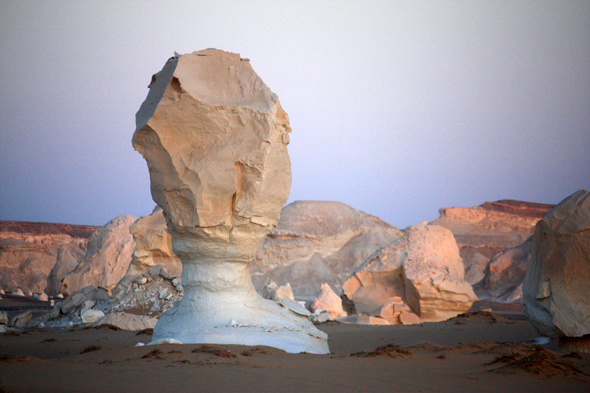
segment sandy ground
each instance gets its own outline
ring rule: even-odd
[[[532,345],[538,334],[529,322],[522,318],[510,319],[491,313],[482,311],[463,315],[445,322],[406,326],[367,326],[333,323],[322,324],[318,327],[329,334],[330,355],[289,354],[273,348],[224,345],[167,345],[135,347],[136,342],[150,342],[150,332],[131,332],[109,328],[35,329],[0,335],[0,392],[269,392],[580,392],[590,392],[590,354],[561,353],[555,340],[543,346]],[[0,308],[9,307],[5,299],[0,302]],[[519,312],[513,309],[505,312],[513,316]]]

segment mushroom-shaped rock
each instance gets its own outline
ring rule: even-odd
[[[169,59],[162,70],[153,76],[148,95],[137,114],[133,145],[146,159],[150,174],[152,198],[163,210],[172,240],[172,249],[183,263],[182,280],[185,295],[179,304],[161,316],[154,330],[153,340],[169,338],[185,343],[211,343],[273,346],[291,352],[328,353],[327,335],[315,328],[308,318],[261,297],[252,286],[249,268],[265,238],[277,225],[281,209],[288,197],[291,181],[290,162],[287,149],[290,129],[287,115],[282,108],[277,97],[239,55],[217,50],[204,50]]]
[[[457,245],[451,232],[443,227],[423,224],[406,228],[404,235],[389,246],[378,251],[367,260],[343,286],[344,295],[353,302],[357,313],[364,313],[381,317],[393,323],[408,323],[398,319],[405,312],[412,312],[416,314],[415,323],[445,320],[467,311],[477,298],[469,284],[464,281],[464,269]]]
[[[537,223],[533,237],[532,251],[523,285],[523,301],[527,317],[542,334],[553,337],[578,337],[590,334],[590,191],[580,190],[562,201],[541,220]]]

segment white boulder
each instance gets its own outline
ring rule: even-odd
[[[523,289],[525,312],[530,321],[543,335],[551,337],[578,337],[590,334],[590,191],[580,190],[562,201],[541,220],[536,225],[533,240],[531,257],[523,284]]]

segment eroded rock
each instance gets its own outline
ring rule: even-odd
[[[65,277],[62,284],[62,291],[70,294],[88,286],[103,287],[109,291],[113,289],[125,274],[131,262],[133,250],[133,242],[129,228],[137,219],[129,214],[115,218],[93,233],[89,240],[87,253],[78,266]]]
[[[277,98],[239,55],[216,50],[205,50],[169,59],[163,69],[153,77],[148,96],[135,117],[137,126],[132,145],[146,158],[150,173],[152,197],[163,210],[172,239],[172,250],[183,262],[182,281],[184,295],[179,305],[161,315],[154,332],[153,340],[170,338],[186,343],[219,343],[274,346],[292,352],[328,353],[327,336],[312,325],[309,319],[258,295],[251,281],[249,267],[266,236],[274,230],[278,222],[281,208],[287,200],[291,181],[290,163],[287,148],[290,129],[288,119]]]
[[[532,243],[532,251],[523,286],[525,313],[534,326],[544,335],[551,337],[579,337],[590,333],[590,191],[580,190],[562,201],[536,225]]]
[[[297,201],[283,207],[276,231],[266,239],[258,254],[252,269],[252,277],[254,284],[259,290],[271,280],[281,284],[290,283],[296,298],[312,301],[318,296],[321,285],[327,282],[335,291],[340,292],[342,285],[350,276],[372,253],[399,238],[403,234],[400,230],[384,222],[378,218],[339,202],[321,201]]]
[[[402,323],[398,318],[404,311],[416,314],[423,321],[442,321],[467,311],[477,298],[469,284],[464,281],[464,270],[457,245],[450,231],[439,226],[422,224],[406,228],[404,236],[371,256],[343,286],[344,295],[353,302],[357,313],[381,317],[391,323]]]

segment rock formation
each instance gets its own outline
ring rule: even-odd
[[[419,318],[412,317],[408,318],[404,317],[404,321],[441,321],[453,317],[470,309],[472,303],[477,299],[470,285],[464,281],[464,270],[458,247],[450,231],[439,226],[422,224],[416,226],[408,227],[401,238],[373,254],[354,274],[343,286],[344,295],[354,303],[356,313],[370,315],[383,318],[392,324],[403,323],[400,315],[405,312],[416,314]]]
[[[532,237],[529,237],[524,243],[516,247],[510,248],[500,252],[492,257],[484,271],[484,278],[474,286],[474,290],[480,300],[490,299],[494,301],[507,303],[522,302],[522,284],[525,277],[527,266],[530,260],[532,243]]]
[[[182,264],[180,260],[172,251],[172,240],[170,235],[167,231],[166,221],[161,208],[157,206],[150,215],[139,219],[129,227],[130,232],[133,238],[133,254],[131,263],[125,275],[113,292],[115,296],[120,297],[131,288],[133,284],[145,276],[160,276],[171,279],[176,278],[180,278],[182,270]]]
[[[341,286],[370,255],[380,248],[388,245],[402,235],[401,231],[376,217],[355,209],[340,202],[318,201],[296,201],[284,207],[275,233],[268,237],[258,255],[252,270],[252,277],[254,284],[259,290],[271,280],[280,284],[291,283],[295,298],[311,301],[318,295],[322,284],[327,283],[337,292],[341,293]]]
[[[580,190],[562,201],[536,225],[533,238],[531,258],[523,285],[524,304],[527,317],[542,334],[552,337],[568,336],[577,337],[590,334],[590,191]]]
[[[343,309],[342,304],[342,300],[332,289],[329,284],[325,283],[321,286],[320,292],[318,296],[314,301],[311,306],[311,310],[315,312],[317,310],[326,310],[329,314],[331,319],[346,317],[347,313]]]
[[[115,287],[128,270],[132,258],[133,248],[132,236],[129,230],[130,225],[138,219],[129,215],[125,215],[114,218],[94,233],[89,240],[86,254],[83,260],[64,279],[62,285],[62,291],[71,294],[90,285],[97,287],[102,287],[109,291]]]
[[[60,249],[66,250],[70,254],[76,256],[84,256],[89,236],[99,227],[59,224],[0,221],[0,287],[9,291],[13,291],[20,287],[24,292],[40,293],[46,290],[48,276],[56,263]],[[54,294],[51,289],[47,288],[49,294]]]
[[[459,247],[465,268],[465,280],[472,285],[478,282],[484,278],[484,271],[489,261],[495,254],[508,248],[516,247],[522,244],[526,238],[532,235],[535,224],[546,215],[553,205],[526,202],[511,200],[502,200],[494,202],[486,202],[482,205],[471,208],[462,207],[444,208],[440,209],[440,218],[430,223],[449,229],[453,234]]]
[[[172,239],[172,249],[183,263],[182,280],[185,295],[178,306],[162,314],[154,330],[153,340],[170,338],[185,343],[217,343],[273,346],[291,352],[328,353],[327,336],[312,325],[309,319],[258,295],[251,281],[249,268],[265,238],[277,225],[281,209],[288,197],[291,179],[290,164],[287,148],[290,129],[288,119],[276,96],[254,72],[250,64],[238,55],[218,50],[205,50],[169,59],[162,71],[153,76],[149,93],[136,116],[137,126],[132,145],[146,158],[150,174],[152,197],[162,207]]]

